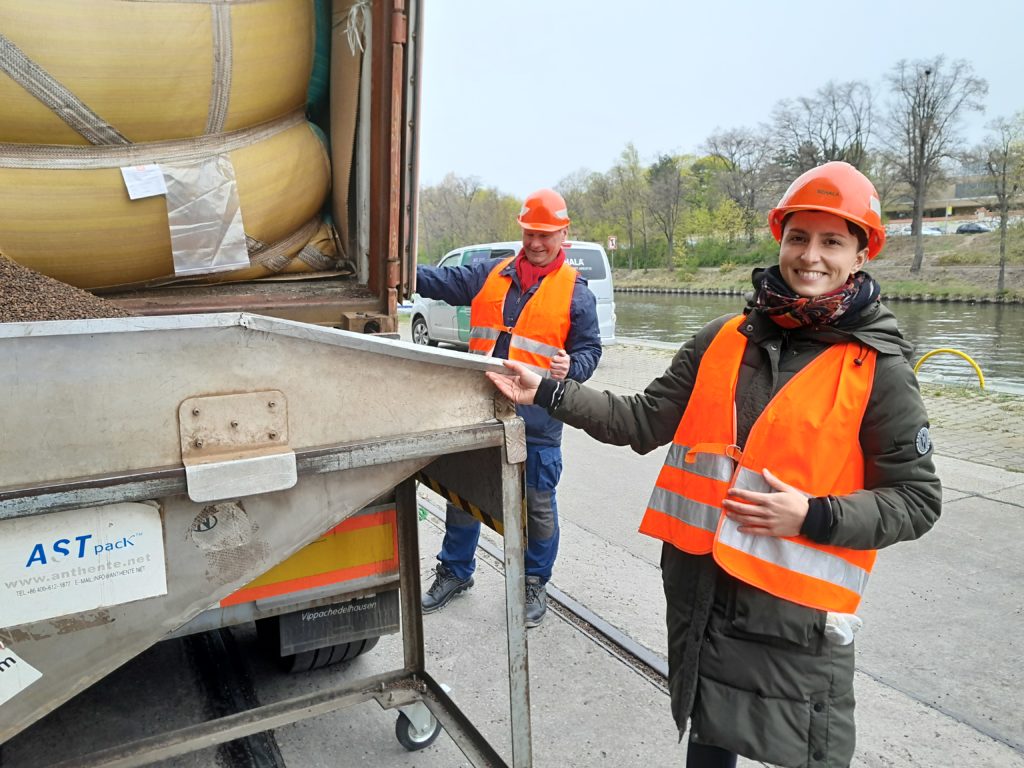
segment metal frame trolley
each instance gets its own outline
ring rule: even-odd
[[[527,652],[524,617],[524,517],[522,473],[526,445],[522,422],[480,372],[502,369],[498,361],[256,315],[226,314],[0,324],[0,564],[4,569],[0,693],[1,744],[387,492],[396,497],[403,665],[394,671],[144,738],[60,763],[77,768],[144,765],[370,700],[402,712],[413,738],[440,723],[474,766],[508,765],[426,670],[420,596],[415,476],[435,480],[503,522],[512,757],[513,768],[532,766]]]

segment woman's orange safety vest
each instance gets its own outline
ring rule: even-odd
[[[858,608],[877,552],[816,543],[803,536],[779,537],[746,535],[723,513],[722,502],[732,487],[768,493],[773,491],[762,475],[762,468],[811,497],[848,494],[864,488],[864,457],[859,441],[859,430],[873,384],[876,352],[856,343],[834,344],[795,375],[773,398],[752,426],[743,451],[736,446],[735,397],[739,370],[747,340],[739,331],[742,315],[727,322],[712,341],[699,366],[696,381],[639,530],[691,554],[712,553],[717,563],[731,575],[782,599],[826,611],[853,613]]]
[[[564,347],[570,328],[570,307],[578,271],[566,263],[543,278],[534,294],[525,305],[514,327],[505,327],[503,310],[507,294],[512,282],[511,276],[500,274],[515,257],[502,260],[492,271],[471,303],[469,348],[472,353],[491,356],[501,332],[511,333],[508,359],[525,365],[543,376],[548,375],[553,357]]]

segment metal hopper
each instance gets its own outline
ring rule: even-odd
[[[523,595],[521,462],[526,458],[522,423],[480,372],[502,369],[497,361],[260,316],[235,313],[0,325],[0,569],[0,640],[8,663],[0,680],[0,744],[380,496],[397,487],[405,668],[313,700],[280,702],[234,717],[155,737],[75,765],[139,765],[371,698],[389,708],[424,702],[475,765],[504,764],[424,670],[413,474],[438,472],[446,482],[504,521],[514,766],[531,764]]]

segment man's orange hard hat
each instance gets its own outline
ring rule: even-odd
[[[570,221],[567,212],[567,206],[563,197],[553,190],[545,188],[532,193],[526,199],[517,218],[518,222],[523,229],[550,232],[554,232],[569,227]]]

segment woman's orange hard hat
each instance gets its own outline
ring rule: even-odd
[[[845,162],[832,161],[807,171],[794,180],[777,205],[768,215],[768,224],[775,239],[781,243],[783,220],[789,213],[810,210],[831,213],[854,223],[864,229],[868,239],[868,258],[872,259],[881,251],[885,243],[886,235],[881,219],[881,205],[876,189],[868,178],[853,166]]]

